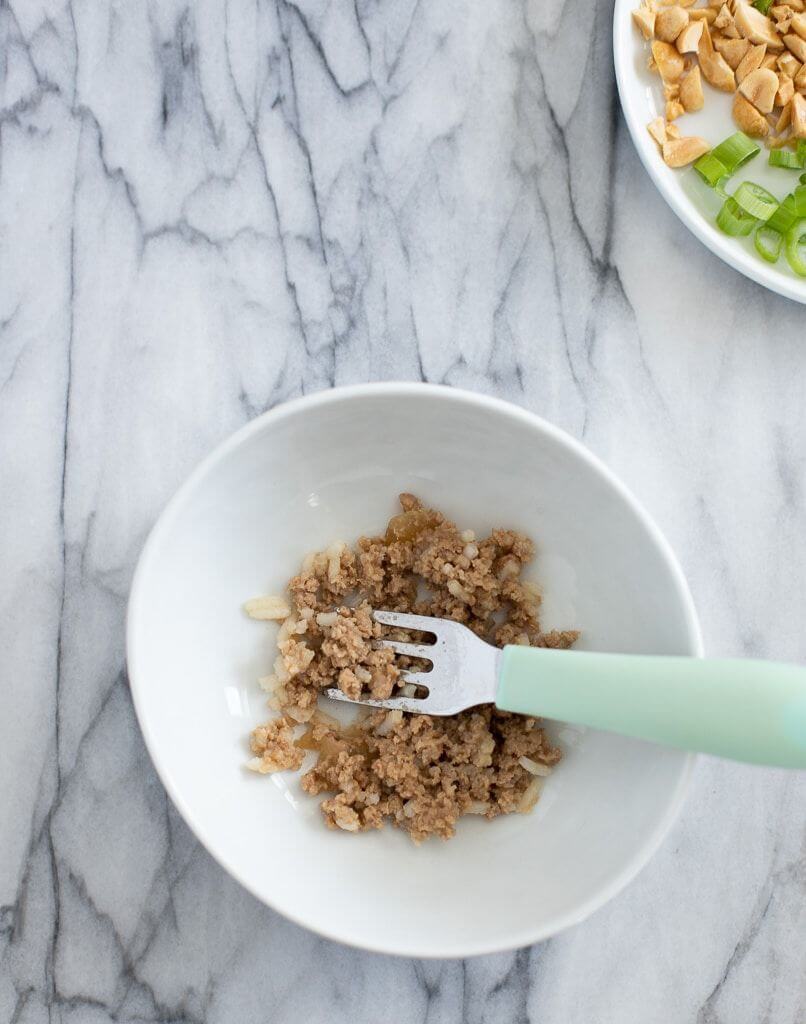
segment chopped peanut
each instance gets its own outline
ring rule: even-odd
[[[795,58],[793,54],[788,51],[777,57],[777,65],[780,72],[790,78],[794,79],[801,67],[800,62]]]
[[[650,134],[657,144],[662,147],[667,140],[667,133],[664,118],[658,117],[648,124],[647,128]]]
[[[732,39],[718,38],[713,40],[714,47],[724,58],[727,64],[735,71],[750,49],[750,43],[744,39]]]
[[[746,76],[760,67],[766,53],[766,44],[757,44],[750,47],[747,53],[740,63],[736,70],[736,80],[739,85]]]
[[[668,166],[676,168],[688,165],[710,150],[710,144],[701,137],[691,136],[668,140],[662,147],[663,159]]]
[[[760,68],[746,76],[739,86],[739,91],[762,113],[770,113],[774,107],[776,93],[778,89],[778,78],[774,71],[765,68]]]
[[[700,70],[698,66],[694,66],[683,78],[680,85],[680,101],[686,112],[696,112],[703,108],[704,102]]]
[[[806,63],[806,39],[796,34],[788,34],[784,36],[784,42],[791,53],[802,63]]]
[[[793,97],[790,104],[792,132],[793,137],[799,139],[806,139],[806,100],[801,94],[797,93]]]
[[[778,88],[775,97],[775,106],[782,107],[786,106],[792,98],[795,91],[793,79],[783,74],[779,74],[778,79]]]
[[[714,28],[719,30],[727,38],[738,39],[740,35],[732,14],[728,8],[727,4],[723,4],[713,24]]]
[[[652,57],[662,79],[667,82],[673,82],[680,78],[684,69],[684,60],[674,47],[663,41],[657,40],[652,43]]]
[[[632,16],[634,21],[642,33],[645,39],[649,40],[654,36],[655,13],[647,7],[642,7],[632,11]]]
[[[791,102],[783,108],[779,117],[774,126],[775,133],[779,135],[790,126],[792,109]]]
[[[736,87],[736,79],[733,71],[722,56],[716,50],[704,55],[700,54],[700,66],[703,77],[716,88],[722,91],[733,92]]]
[[[701,21],[691,21],[678,36],[675,44],[679,53],[684,54],[697,52],[705,23]]]
[[[673,6],[660,10],[655,17],[655,35],[659,40],[669,43],[673,43],[688,24],[689,18],[687,11],[679,6]]]
[[[784,4],[772,8],[770,12],[775,19],[776,24],[776,28],[779,33],[784,33],[789,30],[791,23],[792,17],[794,13],[788,5]]]
[[[736,0],[734,11],[735,24],[743,37],[756,44],[764,44],[770,49],[780,51],[783,47],[783,43],[771,19],[763,14],[744,0]]]
[[[749,136],[759,138],[766,137],[769,133],[769,125],[764,117],[742,94],[737,92],[734,99],[733,108],[733,116],[737,126]]]

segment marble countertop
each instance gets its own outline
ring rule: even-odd
[[[327,1024],[802,1024],[806,1017],[806,778],[703,759],[680,823],[636,882],[588,922],[531,949],[461,962],[412,962],[344,949],[292,925],[245,894],[199,847],[167,799],[141,742],[126,684],[122,628],[131,573],[144,538],[169,495],[209,448],[262,410],[302,392],[363,380],[422,379],[494,393],[534,410],[583,440],[637,493],[669,537],[690,580],[709,652],[806,661],[806,309],[763,291],[717,261],[675,220],[640,167],[620,116],[611,63],[609,0],[446,0],[152,1],[5,0],[0,7],[0,661],[0,1020],[17,1024],[105,1022]]]

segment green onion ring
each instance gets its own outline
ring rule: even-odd
[[[756,229],[754,237],[754,245],[757,253],[766,261],[773,264],[777,262],[779,258],[783,244],[784,238],[780,231],[771,228],[766,224],[761,223]],[[772,242],[771,246],[767,242],[767,237],[772,237]]]
[[[716,188],[722,179],[728,177],[728,173],[724,164],[710,152],[708,152],[696,160],[693,166],[710,187]]]
[[[745,181],[740,184],[734,194],[735,201],[745,212],[765,222],[777,209],[779,204],[777,198],[764,188],[753,182]]]
[[[716,220],[717,226],[726,234],[732,237],[741,237],[749,235],[758,222],[758,218],[748,213],[742,209],[733,197],[728,197],[720,210]]]
[[[801,219],[793,224],[789,229],[786,236],[786,253],[788,261],[793,271],[800,276],[806,277],[806,219]],[[801,246],[804,250],[801,255]]]
[[[782,148],[770,150],[768,162],[769,166],[795,170],[802,169],[804,165],[796,152]]]
[[[782,201],[775,212],[767,219],[767,224],[771,229],[780,231],[784,235],[797,219],[797,215],[795,211],[794,196],[790,193]]]
[[[721,143],[711,151],[711,156],[722,163],[728,174],[732,174],[741,166],[760,152],[760,146],[742,132],[736,132]]]

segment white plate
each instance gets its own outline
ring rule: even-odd
[[[328,391],[281,406],[246,426],[205,460],[170,503],[146,543],[131,589],[127,641],[131,691],[147,746],[167,790],[197,837],[227,870],[256,896],[294,920],[332,938],[375,950],[417,956],[460,956],[528,945],[584,918],[620,890],[646,862],[670,827],[683,800],[693,760],[691,755],[599,732],[555,727],[566,757],[550,778],[535,812],[494,821],[464,820],[454,840],[415,845],[393,829],[357,836],[326,829],[316,799],[305,796],[296,773],[258,776],[244,770],[250,729],[269,716],[257,680],[274,661],[272,630],[245,617],[241,602],[256,594],[279,591],[308,550],[382,528],[400,490],[413,490],[477,531],[504,524],[528,531],[540,545],[533,576],[545,587],[544,625],[582,627],[582,648],[642,653],[699,654],[700,644],[695,614],[681,572],[658,530],[614,477],[580,445],[540,419],[511,405],[447,388],[399,383]]]
[[[665,106],[659,77],[646,68],[649,46],[634,24],[630,14],[640,0],[616,0],[614,18],[614,61],[620,99],[629,130],[641,160],[658,190],[685,225],[719,258],[749,278],[777,293],[806,304],[806,280],[793,273],[783,253],[775,266],[764,262],[755,251],[752,236],[743,239],[727,237],[714,225],[721,201],[692,168],[674,169],[667,167],[647,130],[647,124],[657,116],[663,116]],[[731,114],[733,96],[717,91],[704,82],[705,102],[702,112],[682,116],[676,122],[683,135],[700,135],[715,146],[737,130]],[[730,192],[742,180],[753,180],[781,198],[798,184],[798,173],[767,166],[767,148],[761,143],[762,151],[731,179]]]

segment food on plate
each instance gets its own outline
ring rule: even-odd
[[[800,276],[806,276],[806,173],[801,174],[792,191],[780,200],[768,190],[751,181],[742,181],[730,195],[726,191],[726,184],[736,171],[759,154],[760,146],[740,131],[698,158],[693,167],[708,185],[716,191],[723,201],[716,219],[717,226],[725,233],[736,238],[753,234],[756,253],[767,262],[776,263],[783,251],[792,270]],[[770,166],[799,171],[806,166],[806,140],[800,140],[796,151],[772,150],[769,154]]]
[[[665,122],[672,122],[685,113],[701,109],[705,101],[701,86],[702,79],[718,90],[736,94],[732,113],[737,126],[748,135],[765,139],[770,147],[795,146],[799,139],[806,139],[806,126],[800,116],[806,89],[806,0],[793,0],[777,6],[762,0],[752,5],[745,0],[708,0],[707,6],[694,6],[695,0],[682,0],[673,4],[660,4],[653,0],[642,0],[640,7],[633,11],[634,22],[650,46],[649,67],[660,76],[665,103]],[[681,152],[693,152],[697,146],[675,147],[675,153],[664,152],[664,159],[678,160]]]
[[[503,712],[490,705],[443,717],[359,708],[357,720],[345,727],[318,706],[321,692],[335,684],[352,698],[415,695],[416,688],[406,681],[406,671],[426,667],[416,659],[399,656],[375,642],[383,635],[405,640],[413,634],[379,625],[371,616],[374,608],[445,617],[464,623],[490,643],[569,648],[577,638],[577,631],[543,631],[539,619],[541,599],[537,588],[521,576],[534,554],[534,545],[526,535],[498,528],[482,539],[456,525],[409,493],[400,495],[401,512],[391,518],[383,535],[361,538],[353,548],[340,541],[304,559],[300,572],[289,581],[286,597],[260,597],[244,605],[252,618],[280,621],[274,673],[261,681],[278,716],[252,731],[249,768],[261,774],[300,769],[307,752],[313,752],[317,760],[302,777],[302,788],[311,795],[327,794],[320,806],[328,826],[350,832],[382,828],[387,822],[406,831],[416,843],[430,836],[453,837],[457,820],[468,813],[491,818],[531,810],[538,798],[543,779],[561,759],[561,753],[535,719]]]
[[[722,232],[735,237],[752,235],[756,251],[763,260],[775,264],[783,253],[795,274],[806,277],[806,174],[781,185],[786,194],[780,198],[756,183],[744,181],[729,195],[725,188],[735,171],[761,152],[760,141],[769,149],[768,164],[786,171],[806,172],[806,0],[790,0],[786,3],[708,0],[705,6],[695,6],[698,0],[679,0],[671,5],[644,0],[631,16],[649,46],[648,67],[659,75],[665,103],[664,115],[649,122],[648,129],[668,167],[681,168],[691,165],[723,201],[715,222]],[[733,94],[732,117],[740,131],[716,146],[699,135],[683,135],[674,122],[684,114],[700,111],[707,102],[702,80],[715,89]]]

